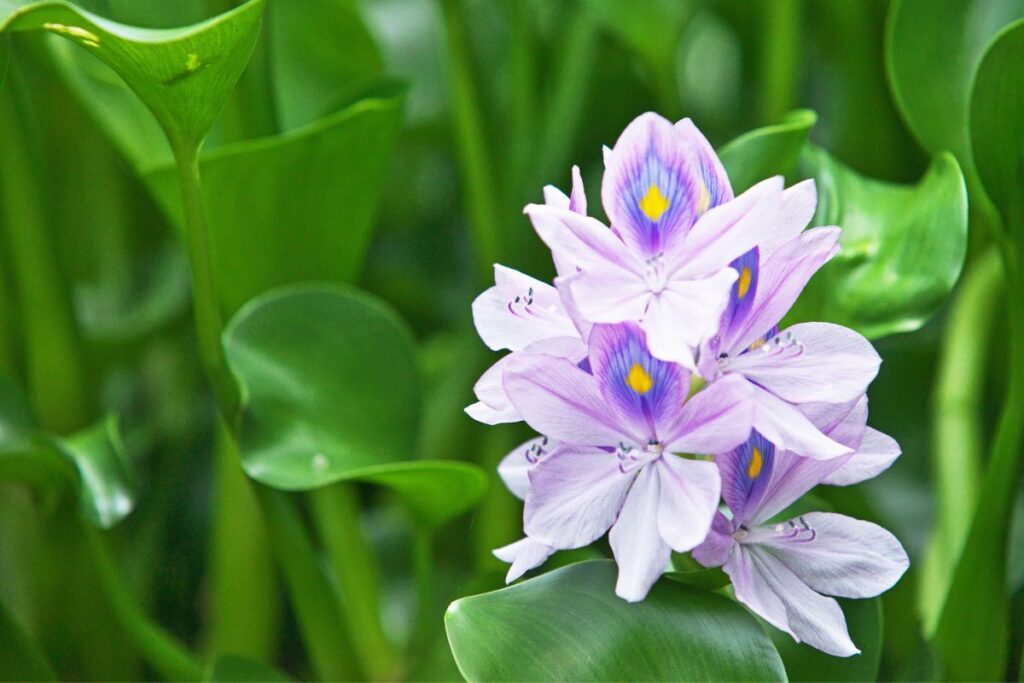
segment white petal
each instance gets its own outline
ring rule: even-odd
[[[630,602],[641,601],[666,568],[671,554],[671,549],[662,539],[658,531],[659,487],[659,472],[655,467],[647,466],[642,469],[628,495],[617,520],[609,535],[609,541],[619,568],[615,594]]]
[[[834,599],[817,594],[784,564],[766,552],[744,545],[740,553],[746,562],[742,580],[738,581],[729,570],[730,564],[725,565],[732,579],[737,599],[777,627],[789,633],[799,642],[804,642],[833,656],[851,656],[860,652],[850,638],[842,610]]]
[[[506,576],[506,583],[511,583],[528,571],[541,565],[556,549],[528,537],[524,538],[507,546],[493,550],[493,554],[499,559],[512,564]]]
[[[616,454],[592,449],[576,449],[564,447],[542,460],[530,473],[531,484],[527,494],[524,512],[524,527],[527,534],[537,540],[560,549],[567,549],[585,546],[602,536],[616,519],[637,472],[624,473],[620,468],[620,462]]]
[[[891,437],[872,428],[868,427],[863,431],[863,437],[857,450],[841,467],[823,481],[824,484],[843,486],[856,484],[875,477],[890,467],[901,453],[900,445]]]
[[[718,469],[713,462],[684,459],[667,453],[653,465],[658,471],[660,485],[657,518],[658,530],[662,539],[676,552],[686,552],[701,543],[707,537],[713,518],[717,511],[721,485]]]
[[[901,544],[890,532],[875,524],[838,514],[810,513],[778,526],[781,530],[764,527],[751,535],[750,542],[766,548],[812,589],[823,594],[852,598],[866,598],[876,596],[892,587],[909,567],[909,560]]]

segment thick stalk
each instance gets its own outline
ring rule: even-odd
[[[32,161],[35,157],[25,114],[16,109],[17,83],[13,77],[5,97],[0,100],[0,209],[11,256],[9,260],[18,297],[28,393],[34,412],[44,428],[66,435],[87,425],[91,417],[87,379],[80,355],[80,347],[69,290],[61,275],[44,210],[46,203],[42,193],[43,183]]]
[[[992,248],[969,268],[963,279],[950,312],[940,353],[932,416],[933,454],[932,460],[937,513],[936,526],[926,558],[919,595],[925,634],[933,634],[942,605],[933,597],[946,594],[950,579],[970,527],[970,515],[976,505],[985,440],[981,423],[987,361],[990,356],[991,338],[999,294],[1004,283],[999,252]]]
[[[228,424],[234,426],[240,403],[239,389],[228,367],[221,339],[223,320],[214,284],[212,261],[201,192],[198,157],[198,146],[187,141],[172,141],[180,183],[186,231],[186,239],[192,275],[193,305],[200,357],[222,414]]]
[[[353,644],[363,669],[372,680],[392,680],[396,675],[394,650],[384,632],[381,616],[379,574],[376,560],[367,542],[360,523],[360,508],[354,484],[340,483],[309,492],[312,516],[320,538],[327,552],[339,589]]]
[[[207,650],[212,653],[233,653],[266,663],[273,663],[276,649],[275,637],[280,618],[277,584],[267,530],[252,483],[242,470],[238,451],[233,436],[220,419],[216,451],[216,488],[214,502],[215,518],[211,541],[211,599]]]
[[[203,679],[204,667],[178,640],[150,621],[138,606],[134,597],[130,594],[127,583],[110,552],[100,531],[83,522],[81,526],[104,592],[116,617],[123,627],[123,631],[132,641],[148,664],[165,679],[176,681],[194,681]]]
[[[1006,557],[1010,528],[1010,511],[1019,484],[1023,462],[1021,443],[1024,436],[1024,327],[1024,306],[1007,305],[1008,322],[1009,362],[1006,392],[982,489],[986,493],[979,501],[967,540],[957,566],[936,634],[941,652],[945,654],[946,675],[952,680],[993,679],[1002,676],[1007,654],[1008,599],[1006,585]],[[1024,229],[1024,215],[1008,215],[1011,231],[1004,233],[1001,246],[1008,293],[1022,291],[1024,280],[1020,254],[1010,235],[1017,234],[1014,228]],[[970,624],[973,630],[968,637],[964,637],[964,624]]]
[[[437,600],[434,577],[434,566],[432,545],[433,533],[427,529],[418,527],[414,529],[413,546],[413,565],[417,597],[417,610],[411,643],[413,647],[425,647],[431,633],[442,623],[443,614],[435,611]]]
[[[535,139],[537,115],[536,52],[534,48],[531,27],[531,7],[520,0],[505,0],[504,7],[508,18],[509,38],[507,49],[510,98],[508,103],[509,117],[508,169],[506,177],[506,193],[510,207],[515,205],[523,198],[528,171],[537,141]]]
[[[491,280],[493,264],[502,259],[501,223],[498,210],[499,192],[485,131],[479,97],[471,71],[471,54],[465,32],[466,23],[459,0],[440,0],[446,37],[446,58],[456,140],[459,153],[463,190],[468,210],[471,232],[477,256],[478,271],[483,283]]]
[[[764,12],[764,30],[762,34],[760,60],[761,83],[765,89],[761,99],[761,120],[765,122],[779,121],[785,113],[794,108],[799,77],[799,62],[798,55],[801,43],[802,3],[794,0],[768,0],[761,5]]]
[[[273,551],[285,582],[310,661],[317,678],[330,681],[361,680],[365,678],[358,669],[348,636],[348,629],[342,619],[338,597],[320,567],[320,561],[307,533],[294,501],[286,494],[256,484],[256,489],[267,523]]]

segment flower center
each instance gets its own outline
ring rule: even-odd
[[[666,282],[666,271],[664,262],[663,251],[657,254],[646,261],[647,268],[645,274],[645,282],[650,292],[657,294],[664,290]]]

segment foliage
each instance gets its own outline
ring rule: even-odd
[[[0,0],[0,680],[426,680],[683,679],[748,680],[1017,679],[1022,671],[1020,514],[1024,395],[1024,313],[1015,293],[1024,289],[1024,6],[1016,0],[841,0],[831,3],[578,0],[572,2],[449,0]],[[639,605],[615,598],[606,546],[556,554],[554,569],[501,589],[491,551],[518,538],[520,508],[495,475],[499,459],[531,435],[518,425],[482,430],[460,411],[472,401],[472,383],[494,359],[477,350],[469,305],[497,260],[549,281],[553,265],[521,212],[549,183],[568,191],[572,164],[580,165],[593,214],[600,218],[601,147],[644,110],[694,119],[719,151],[737,193],[770,175],[816,180],[819,202],[813,225],[840,225],[842,250],[809,285],[789,322],[817,320],[848,325],[876,341],[885,363],[870,397],[873,424],[900,441],[904,455],[890,473],[852,490],[821,492],[835,510],[888,525],[910,551],[912,570],[890,595],[843,604],[859,656],[835,659],[773,633],[733,599],[720,570],[702,570],[684,554]]]

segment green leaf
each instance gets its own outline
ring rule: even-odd
[[[604,681],[635,680],[786,680],[782,663],[768,636],[752,616],[730,599],[669,581],[659,581],[643,602],[631,604],[614,595],[616,568],[612,561],[593,561],[572,565],[498,591],[459,599],[450,606],[445,617],[446,632],[461,673],[470,681],[511,680],[581,680]]]
[[[1024,19],[1005,28],[989,46],[978,68],[972,90],[970,106],[970,133],[976,168],[989,196],[1000,209],[1008,227],[1014,232],[1019,245],[1024,249],[1024,81],[1021,77],[1021,70],[1024,66]]]
[[[57,449],[75,466],[79,481],[78,491],[79,509],[82,515],[93,524],[106,529],[112,527],[131,512],[134,506],[135,491],[133,476],[126,458],[115,418],[109,417],[96,425],[69,437],[54,439]]]
[[[726,144],[718,152],[723,164],[727,171],[734,191],[737,195],[761,180],[776,175],[792,176],[808,139],[809,134],[817,119],[815,112],[808,110],[797,110],[784,117],[782,123],[749,131]]]
[[[4,604],[0,601],[0,665],[0,681],[54,681],[58,679],[40,647],[31,634],[26,631]]]
[[[1024,14],[1024,0],[896,0],[891,7],[887,24],[886,53],[888,75],[895,99],[908,125],[923,146],[932,153],[948,149],[955,154],[965,168],[969,168],[968,110],[971,81],[986,45],[1003,25]]]
[[[379,77],[383,71],[383,59],[360,14],[359,3],[352,0],[335,0],[329,3],[318,0],[289,0],[285,2],[273,2],[268,5],[268,36],[271,43],[270,69],[273,77],[278,116],[283,130],[291,130],[330,113],[330,108],[345,99],[345,95]]]
[[[216,287],[224,308],[230,313],[238,310],[246,301],[276,286],[312,280],[353,281],[357,276],[370,238],[376,206],[386,191],[384,180],[401,125],[401,97],[394,96],[362,101],[302,129],[275,137],[226,145],[201,156],[201,171]],[[169,165],[153,172],[148,179],[162,207],[177,223],[183,223],[175,169]]]
[[[145,29],[119,24],[82,10],[66,2],[40,2],[29,4],[20,1],[0,0],[0,31],[46,30],[75,42],[112,68],[151,111],[174,145],[197,146],[209,130],[246,65],[259,31],[263,0],[253,0],[216,18],[182,29]]]
[[[817,148],[809,145],[802,156],[803,175],[815,177],[818,193],[818,210],[812,225],[837,225],[842,228],[841,251],[812,279],[794,309],[791,320],[825,320],[849,326],[870,338],[918,329],[934,314],[957,282],[965,258],[967,231],[967,200],[962,174],[954,157],[947,153],[937,155],[923,178],[914,186],[902,186],[863,177]]]
[[[291,679],[268,665],[247,658],[235,655],[220,655],[213,661],[206,673],[205,680],[211,683],[244,683],[249,682],[272,683],[285,683]]]
[[[880,597],[866,600],[839,600],[844,613],[851,638],[862,653],[851,657],[834,657],[805,644],[796,643],[789,634],[768,627],[784,663],[789,681],[877,681],[883,642],[883,623]]]
[[[435,524],[465,510],[482,496],[486,478],[478,467],[464,462],[414,460],[420,403],[419,377],[412,341],[405,325],[392,310],[366,294],[342,286],[310,285],[277,289],[247,304],[225,330],[224,343],[230,364],[241,383],[246,400],[239,435],[244,470],[258,482],[283,490],[308,490],[347,480],[365,481],[394,489],[424,524]]]

